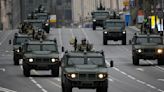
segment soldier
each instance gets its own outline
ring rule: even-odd
[[[78,51],[86,51],[84,50],[88,51],[91,51],[92,47],[92,45],[88,43],[86,39],[85,38],[81,40],[81,44],[78,45]]]
[[[77,40],[75,36],[74,41],[74,49],[76,52],[77,46]]]

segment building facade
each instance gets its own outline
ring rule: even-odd
[[[98,6],[99,6],[100,0],[72,0],[72,17],[73,23],[81,22],[79,21],[82,19],[84,20],[91,17],[91,13],[94,9],[95,11]],[[106,9],[112,8],[113,9],[117,9],[119,5],[119,10],[122,10],[123,8],[123,0],[101,0],[104,7],[105,5]]]

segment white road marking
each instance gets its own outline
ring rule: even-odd
[[[58,87],[59,88],[61,88],[61,85],[58,84],[49,80],[50,83]]]
[[[5,72],[7,70],[4,68],[0,68],[0,72],[1,71]]]
[[[156,80],[164,82],[164,79],[158,79]]]
[[[6,88],[0,87],[0,91],[5,92],[16,92],[18,91],[11,90]]]
[[[159,66],[155,66],[155,68],[160,69],[158,70],[164,71],[164,68]],[[153,63],[152,62],[148,60],[147,62],[150,64],[155,64]]]
[[[127,76],[129,78],[138,82],[139,83],[144,85],[153,89],[156,89],[157,90],[157,88],[154,86],[150,84],[137,79],[138,78],[132,77],[134,76],[129,75],[126,73],[115,67],[112,69],[114,69],[122,74]],[[111,66],[110,65],[110,63],[106,60],[107,65]],[[163,92],[164,92],[164,90],[158,89],[159,90],[157,91]]]
[[[74,36],[73,31],[71,27],[70,31],[73,38]]]
[[[59,38],[61,46],[63,46],[62,36],[61,31],[62,30],[58,30],[59,34]]]
[[[142,68],[136,68],[137,71],[142,71],[143,73],[144,69]]]
[[[108,78],[109,81],[114,82],[114,80],[110,78]]]
[[[39,88],[40,88],[42,92],[49,92],[41,86],[33,77],[29,77],[29,78],[31,81],[32,82]]]
[[[60,82],[61,80],[61,78],[54,78],[52,79],[56,80]]]

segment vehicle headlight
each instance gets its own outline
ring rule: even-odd
[[[54,58],[51,59],[52,62],[56,62],[56,59]]]
[[[71,79],[75,79],[77,76],[77,74],[75,73],[71,73],[67,75],[69,76],[67,77],[73,78]]]
[[[96,22],[95,18],[94,20],[93,18],[93,22]]]
[[[102,79],[107,77],[107,74],[100,73],[99,75],[98,73],[98,78]]]
[[[140,49],[138,49],[137,52],[140,53],[143,51]]]
[[[20,52],[19,48],[18,50],[17,48],[16,52]]]
[[[104,34],[107,34],[109,32],[105,31]]]
[[[33,62],[33,59],[31,58],[30,57],[29,62]]]
[[[50,24],[47,23],[44,25],[48,26]]]
[[[157,52],[159,54],[163,53],[163,50],[162,49],[158,49]]]
[[[123,31],[123,35],[124,34],[127,32]]]

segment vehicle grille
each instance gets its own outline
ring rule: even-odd
[[[84,80],[92,80],[96,79],[96,74],[79,74],[79,79]]]
[[[149,53],[150,52],[151,53],[155,52],[155,49],[144,49],[144,52]]]
[[[38,62],[49,62],[51,60],[48,58],[36,58],[35,61]]]

